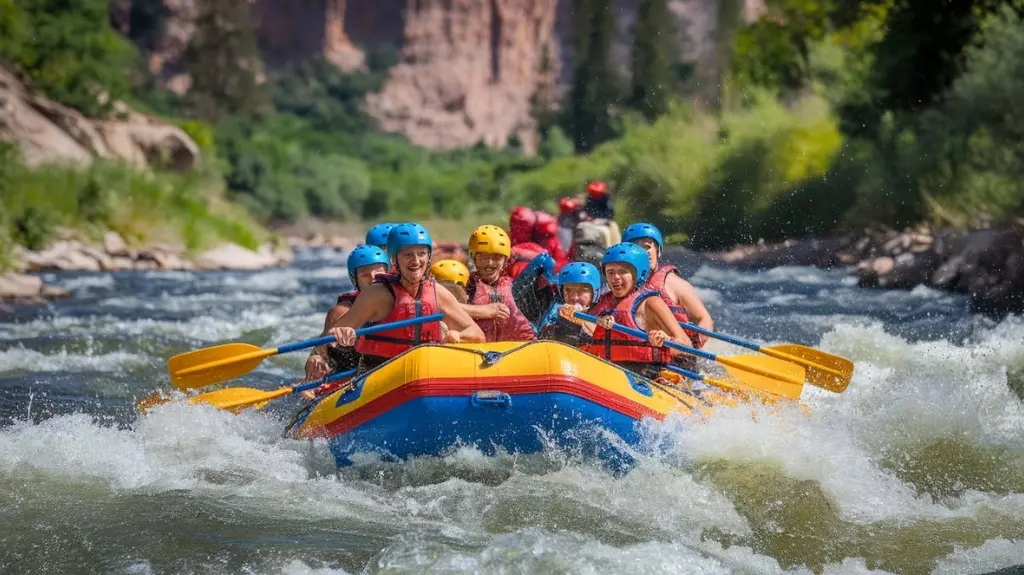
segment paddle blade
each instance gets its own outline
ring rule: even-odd
[[[168,360],[167,364],[172,382],[178,389],[185,390],[211,385],[242,376],[258,367],[264,358],[275,354],[275,349],[262,349],[253,345],[241,343],[230,343],[176,355]]]
[[[234,387],[203,394],[193,397],[188,401],[193,404],[202,403],[210,404],[219,409],[225,409],[236,413],[247,407],[265,403],[273,399],[292,393],[292,388],[282,388],[277,390],[267,391],[252,388]]]
[[[769,355],[782,354],[791,358],[779,358],[792,361],[791,357],[805,367],[808,382],[816,386],[835,393],[841,393],[847,388],[851,381],[854,369],[854,365],[851,360],[813,348],[796,344],[784,344],[770,347],[762,347],[761,351]]]
[[[762,390],[772,394],[793,399],[799,398],[802,392],[805,371],[802,367],[768,357],[757,355],[740,355],[724,357],[719,355],[718,360],[730,375],[742,384]]]

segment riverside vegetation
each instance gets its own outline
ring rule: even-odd
[[[104,162],[85,171],[19,168],[11,147],[2,148],[0,254],[14,243],[37,247],[53,240],[58,227],[76,227],[94,235],[111,228],[134,241],[146,241],[151,234],[170,237],[194,249],[223,238],[252,247],[265,233],[259,225],[290,223],[310,216],[346,220],[446,217],[493,221],[518,202],[551,208],[557,196],[578,193],[584,180],[601,177],[613,183],[622,220],[648,219],[673,232],[671,239],[697,249],[717,249],[741,243],[841,233],[871,224],[898,227],[924,222],[961,227],[1020,215],[1024,201],[1020,177],[1024,123],[1014,104],[1024,70],[1024,23],[1019,2],[980,0],[938,14],[922,0],[768,1],[766,15],[753,24],[741,24],[733,2],[722,3],[727,33],[720,47],[730,65],[723,74],[721,99],[701,108],[689,104],[697,90],[690,65],[675,58],[664,0],[640,0],[631,74],[625,76],[611,64],[610,49],[614,27],[608,0],[581,3],[573,25],[579,60],[560,111],[537,110],[543,137],[538,156],[525,157],[514,140],[502,152],[482,147],[444,153],[423,150],[394,135],[382,134],[360,107],[364,96],[379,87],[396,54],[370,51],[366,72],[345,74],[318,60],[268,72],[266,84],[255,82],[262,65],[242,1],[213,3],[199,20],[189,53],[193,88],[182,100],[154,87],[130,41],[109,28],[106,0],[84,0],[72,9],[59,0],[0,1],[0,55],[41,93],[94,117],[111,112],[105,101],[121,100],[180,125],[204,149],[204,168],[192,174],[175,174],[158,166],[146,175]],[[249,62],[221,68],[219,62]]]

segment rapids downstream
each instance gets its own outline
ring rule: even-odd
[[[325,444],[281,439],[281,431],[300,401],[289,397],[237,416],[205,406],[166,405],[139,417],[134,400],[169,384],[164,361],[176,353],[235,340],[269,347],[318,336],[326,309],[349,284],[341,256],[309,251],[288,268],[250,273],[143,272],[47,275],[43,280],[69,289],[74,297],[42,308],[22,309],[0,323],[0,573],[850,573],[982,573],[1024,563],[1024,349],[1024,319],[996,322],[968,314],[963,298],[922,288],[907,293],[857,289],[842,273],[785,267],[758,274],[692,266],[686,269],[723,331],[763,342],[792,341],[814,345],[856,361],[856,375],[846,394],[834,395],[809,387],[803,393],[808,409],[721,411],[705,424],[679,418],[646,426],[649,436],[674,446],[668,456],[637,455],[638,466],[621,478],[570,452],[486,458],[468,447],[446,456],[395,464],[365,458],[337,475]],[[306,351],[273,357],[239,383],[269,389],[299,379]],[[740,351],[712,342],[713,351]]]

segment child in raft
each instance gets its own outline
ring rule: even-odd
[[[593,343],[582,346],[583,350],[650,379],[657,379],[665,366],[673,361],[673,356],[682,352],[663,347],[666,341],[673,341],[692,347],[691,341],[675,320],[668,306],[656,291],[643,288],[651,272],[648,254],[640,247],[631,243],[621,243],[608,248],[601,261],[605,279],[610,291],[600,297],[588,313],[598,316],[597,325],[574,318],[575,306],[564,305],[559,308],[560,316],[581,326],[593,336]],[[612,330],[615,323],[647,332],[647,341]]]
[[[592,306],[600,291],[601,285],[601,276],[598,268],[587,262],[575,262],[564,266],[558,275],[558,297],[560,301],[556,301],[541,321],[538,338],[544,340],[552,340],[578,347],[592,342],[591,333],[577,323],[567,320],[558,313],[562,305],[571,306],[576,310],[586,310]]]
[[[463,305],[468,303],[468,297],[465,290],[470,274],[469,270],[461,261],[450,259],[445,259],[434,263],[431,267],[431,274],[439,285],[447,289],[455,298],[459,303]],[[442,337],[446,336],[448,329],[446,324],[442,321],[440,325],[442,332]]]

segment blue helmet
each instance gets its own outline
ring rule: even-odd
[[[394,259],[401,248],[411,246],[425,246],[432,251],[433,243],[432,238],[428,230],[423,226],[417,223],[404,223],[393,226],[388,234],[387,241],[387,249],[389,257]]]
[[[373,226],[367,231],[364,241],[365,245],[378,247],[382,249],[386,249],[388,236],[391,229],[397,225],[393,223],[381,223]]]
[[[561,295],[564,284],[571,283],[587,284],[592,287],[595,299],[600,290],[602,281],[600,272],[597,267],[587,262],[573,262],[562,268],[558,275],[559,294]]]
[[[664,245],[663,236],[660,230],[652,224],[648,223],[636,223],[628,226],[622,233],[622,242],[634,242],[637,240],[647,238],[653,239],[658,245],[660,250]]]
[[[357,247],[351,251],[347,258],[347,267],[349,276],[354,286],[358,289],[358,285],[356,279],[356,271],[361,267],[377,264],[390,265],[389,257],[384,251],[377,247],[372,245],[363,245]]]
[[[608,263],[620,263],[629,265],[633,267],[636,273],[636,285],[640,286],[646,283],[650,275],[651,269],[650,264],[650,260],[646,251],[641,247],[635,244],[627,242],[623,242],[615,245],[608,248],[601,260],[602,270]]]

